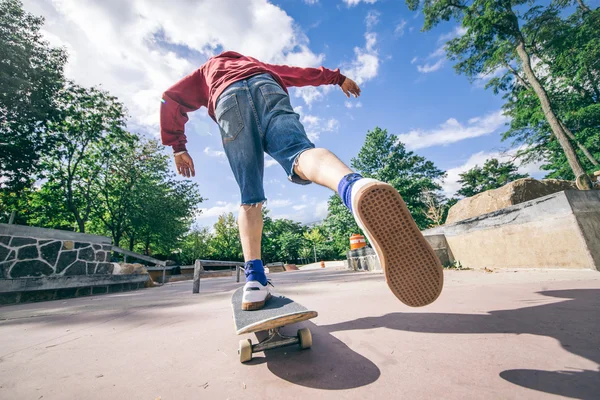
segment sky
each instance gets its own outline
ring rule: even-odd
[[[363,92],[359,99],[347,99],[338,86],[290,88],[291,101],[308,134],[318,147],[328,148],[347,164],[357,155],[369,130],[378,126],[395,135],[411,150],[430,160],[448,174],[442,186],[444,193],[451,197],[459,188],[459,174],[494,157],[506,160],[516,151],[500,139],[508,120],[501,112],[502,98],[484,89],[486,76],[473,83],[453,71],[451,61],[445,58],[444,42],[465,32],[454,22],[443,23],[431,31],[421,33],[422,14],[409,11],[404,2],[396,0],[127,0],[24,0],[25,10],[46,18],[42,33],[52,45],[63,46],[69,53],[66,75],[83,86],[101,86],[124,102],[130,114],[128,129],[141,134],[159,137],[159,112],[161,95],[171,85],[196,69],[210,57],[226,50],[234,50],[266,62],[299,66],[336,68],[359,83]],[[240,195],[223,151],[218,127],[207,114],[205,108],[191,114],[186,129],[188,148],[196,166],[196,182],[205,201],[196,222],[200,226],[212,226],[221,213],[238,211]],[[309,223],[323,219],[327,213],[327,200],[333,192],[317,185],[300,186],[289,182],[283,169],[267,156],[264,182],[271,216]],[[538,165],[522,165],[520,170],[539,178],[543,176]]]

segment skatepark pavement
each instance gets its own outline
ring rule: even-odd
[[[275,290],[320,313],[317,318],[284,328],[288,333],[307,326],[313,334],[313,348],[305,351],[290,347],[257,354],[249,364],[239,364],[237,352],[238,341],[244,337],[256,341],[255,335],[235,335],[229,297],[238,286],[232,277],[203,279],[199,295],[192,294],[192,281],[178,282],[156,288],[83,298],[0,307],[0,399],[269,399],[273,398],[348,399],[463,399],[467,398],[508,399],[598,398],[600,391],[600,273],[594,271],[532,270],[483,272],[475,271],[445,271],[445,288],[440,298],[432,305],[415,309],[401,304],[387,288],[382,274],[325,269],[272,274]]]

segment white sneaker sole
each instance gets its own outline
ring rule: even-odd
[[[267,300],[268,301],[271,297],[271,295],[272,294],[268,293],[265,299],[265,300],[257,302],[242,302],[242,310],[246,311],[250,311],[262,309],[265,305]]]
[[[443,268],[435,253],[418,228],[400,194],[390,185],[376,181],[370,181],[359,188],[353,196],[353,208],[355,213],[360,220],[359,222],[377,254],[386,278],[389,288],[398,299],[408,306],[417,307],[428,305],[437,299],[441,293],[443,285]]]

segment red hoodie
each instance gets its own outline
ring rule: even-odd
[[[226,52],[211,58],[198,69],[169,88],[163,95],[160,116],[162,144],[172,146],[175,153],[186,150],[187,139],[184,133],[184,126],[188,119],[187,112],[194,111],[203,106],[208,108],[208,114],[215,120],[214,110],[218,97],[228,86],[237,81],[262,73],[268,73],[276,79],[283,89],[287,91],[287,87],[316,86],[327,84],[334,84],[341,85],[346,78],[338,70],[333,71],[323,67],[317,68],[304,68],[267,64],[235,52]]]

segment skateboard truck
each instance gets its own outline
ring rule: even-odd
[[[261,352],[267,350],[289,346],[298,344],[301,349],[307,349],[311,347],[312,343],[312,336],[310,330],[306,328],[299,329],[296,336],[287,336],[280,332],[280,327],[268,329],[268,336],[257,344],[253,345],[250,339],[242,340],[239,343],[238,353],[240,356],[240,362],[246,362],[251,360],[253,353]]]

